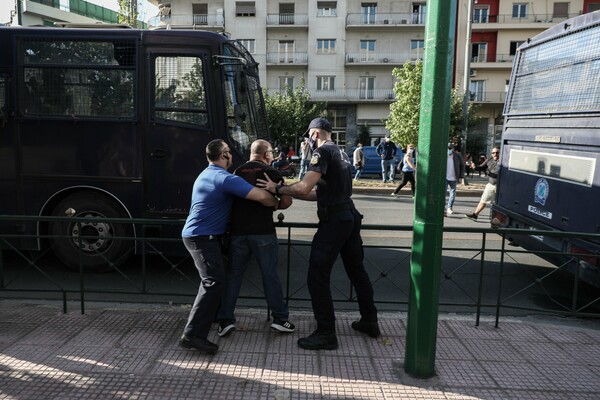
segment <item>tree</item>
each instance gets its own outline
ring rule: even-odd
[[[326,111],[326,103],[322,102],[311,102],[309,93],[304,86],[304,81],[295,89],[288,88],[284,93],[277,93],[270,95],[265,92],[264,96],[271,140],[275,143],[296,145],[296,139],[300,138],[305,131],[311,120],[317,117],[325,115]]]
[[[409,143],[417,144],[419,137],[419,128],[421,89],[423,70],[423,65],[420,60],[415,63],[407,62],[400,68],[394,68],[392,73],[397,80],[394,85],[394,91],[397,100],[390,105],[390,113],[385,126],[391,133],[391,137],[394,142],[405,145]],[[463,98],[462,94],[453,89],[451,95],[451,114],[447,140],[451,141],[455,138],[462,139],[463,114],[462,110]],[[468,115],[468,127],[475,126],[481,118],[476,116],[477,106],[469,102]]]
[[[137,0],[118,0],[119,7],[118,18],[118,22],[129,25],[133,28],[139,28],[138,23],[138,17],[139,13]]]

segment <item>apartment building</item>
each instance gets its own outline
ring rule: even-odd
[[[343,146],[352,146],[356,142],[358,126],[366,124],[370,126],[373,140],[388,133],[382,121],[389,116],[389,105],[394,99],[392,69],[407,61],[421,59],[423,55],[426,1],[381,1],[375,2],[345,1],[311,1],[307,0],[285,1],[278,0],[256,1],[232,1],[173,0],[168,4],[160,5],[157,0],[148,0],[159,7],[160,15],[149,20],[149,28],[182,29],[205,29],[228,32],[232,37],[241,40],[261,65],[261,83],[270,92],[284,91],[286,87],[296,87],[303,82],[314,100],[327,101],[337,143]]]
[[[12,26],[55,26],[55,23],[66,23],[91,24],[100,22],[109,23],[118,23],[118,14],[114,11],[98,5],[81,0],[2,0],[2,14],[0,14],[1,21],[7,25]]]
[[[521,43],[556,24],[578,15],[600,9],[600,0],[573,0],[569,1],[543,0],[524,1],[514,0],[459,0],[458,9],[456,42],[455,75],[456,84],[462,92],[466,81],[470,92],[470,100],[481,105],[479,114],[483,119],[482,127],[477,127],[479,131],[487,131],[488,139],[488,147],[499,143],[503,124],[502,111],[516,49]],[[472,12],[471,38],[468,42],[468,12],[470,8]],[[465,74],[469,75],[465,82]]]

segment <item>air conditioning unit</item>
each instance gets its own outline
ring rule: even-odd
[[[474,77],[477,76],[477,71],[473,69],[470,69],[469,71],[469,75],[470,77]]]
[[[385,24],[389,24],[389,20],[387,19],[386,19],[382,22]]]

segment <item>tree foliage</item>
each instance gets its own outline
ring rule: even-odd
[[[390,105],[390,113],[385,126],[391,133],[391,137],[394,142],[404,145],[411,143],[417,144],[419,140],[419,127],[421,92],[423,65],[420,60],[415,63],[407,62],[400,68],[394,68],[392,73],[396,79],[394,90],[396,101]],[[463,133],[463,95],[453,88],[451,96],[450,122],[447,141],[461,140]],[[472,102],[468,104],[468,126],[472,127],[478,123],[480,119],[476,114],[477,108]]]
[[[118,0],[119,7],[118,18],[118,22],[123,24],[127,24],[133,28],[139,28],[142,26],[138,26],[139,21],[138,20],[139,11],[138,9],[139,5],[137,0]]]
[[[295,89],[290,88],[284,92],[271,94],[265,93],[264,97],[271,139],[275,144],[295,144],[297,138],[300,138],[305,131],[311,120],[317,117],[326,115],[326,103],[322,102],[311,102],[310,96],[303,83]]]

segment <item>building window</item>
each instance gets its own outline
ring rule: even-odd
[[[254,54],[256,49],[255,48],[255,39],[238,39],[239,42],[247,49],[249,53]]]
[[[367,76],[361,76],[359,82],[359,99],[374,99],[374,87],[375,77]]]
[[[376,41],[374,40],[361,40],[360,43],[360,61],[374,61],[374,54],[376,45]]]
[[[320,91],[331,91],[335,90],[335,76],[317,76],[317,90]]]
[[[240,2],[236,2],[236,16],[241,17],[252,17],[256,15],[255,2],[241,1]]]
[[[418,60],[423,58],[424,46],[424,40],[422,39],[419,39],[415,40],[411,40],[411,60]]]
[[[426,12],[427,8],[426,3],[414,3],[413,6],[413,24],[425,24],[426,16]]]
[[[293,63],[294,61],[294,41],[279,41],[279,62],[282,63]]]
[[[473,22],[476,23],[488,23],[489,21],[489,7],[487,6],[475,6],[473,12]]]
[[[292,76],[280,76],[279,79],[279,88],[280,92],[284,92],[293,90],[294,88],[294,77]]]
[[[523,41],[511,41],[510,44],[509,54],[513,56],[516,55],[516,51],[519,46],[525,42]]]
[[[568,18],[569,12],[569,3],[567,2],[555,2],[553,5],[553,18]]]
[[[317,10],[318,8],[317,15],[319,17],[333,17],[337,16],[337,2],[333,1],[335,2],[317,2]]]
[[[484,101],[485,99],[485,81],[481,80],[471,80],[469,89],[470,93],[470,100],[473,101]]]
[[[472,50],[471,61],[474,62],[487,62],[487,43],[473,43],[472,46]]]
[[[279,3],[279,25],[293,25],[295,21],[294,22],[295,10],[295,5],[287,3]]]
[[[362,24],[374,24],[376,19],[377,9],[377,3],[361,3]]]
[[[317,54],[334,54],[336,51],[335,47],[336,41],[335,39],[318,39],[317,42]]]
[[[525,3],[514,3],[512,9],[512,18],[523,18],[527,17],[527,4]]]
[[[198,3],[196,4],[192,4],[193,24],[196,25],[208,25],[208,3]]]
[[[588,3],[588,8],[587,13],[600,10],[600,3]]]

